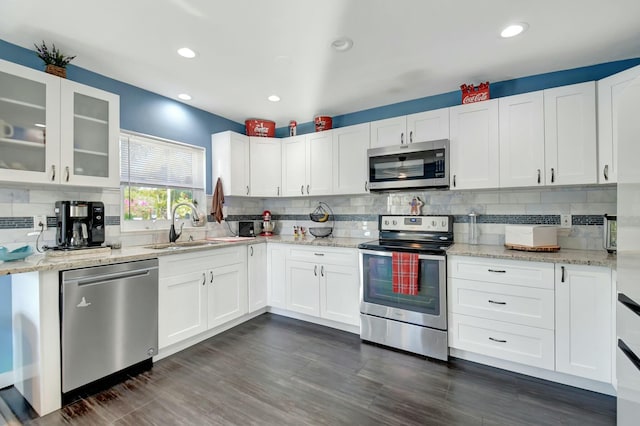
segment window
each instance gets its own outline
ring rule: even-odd
[[[205,148],[151,137],[121,132],[120,143],[122,211],[122,231],[168,228],[171,221],[171,211],[175,205],[184,202],[190,202],[197,206],[200,215],[207,214],[204,207],[205,195]],[[191,207],[181,206],[176,209],[175,219],[190,219],[192,214]]]

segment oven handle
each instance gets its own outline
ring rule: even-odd
[[[376,256],[392,257],[392,251],[377,251],[373,250],[359,249],[360,254],[368,254]],[[438,261],[447,259],[445,255],[432,255],[420,254],[418,251],[418,258],[424,260],[438,260]]]

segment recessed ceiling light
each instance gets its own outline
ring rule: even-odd
[[[192,99],[192,97],[190,95],[186,94],[179,94],[178,97],[179,99],[187,101]]]
[[[178,54],[186,58],[194,58],[196,55],[196,53],[191,49],[187,47],[184,47],[177,50]]]
[[[341,37],[336,39],[331,43],[331,47],[335,50],[341,52],[347,51],[353,47],[353,40],[347,37]]]
[[[280,101],[280,97],[277,95],[270,95],[268,98],[269,101],[274,102],[278,102]]]
[[[527,28],[527,24],[523,23],[520,23],[516,24],[512,24],[508,26],[503,29],[500,35],[504,38],[508,38],[513,37],[520,34]]]

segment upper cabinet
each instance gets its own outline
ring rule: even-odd
[[[640,66],[637,66],[600,80],[597,83],[597,95],[598,143],[598,183],[617,183],[617,157],[618,153],[617,146],[618,142],[617,121],[617,109],[619,98],[626,86],[634,79],[640,75]]]
[[[332,155],[333,145],[332,130],[291,137],[282,139],[282,196],[328,195],[332,193]]]
[[[19,182],[67,184],[81,186],[119,187],[119,171],[119,96],[5,61],[0,61],[0,145],[3,154],[0,160],[0,180]]]
[[[235,132],[227,131],[226,132],[218,133],[212,135],[212,186],[214,189],[218,178],[220,178],[223,186],[223,191],[225,195],[234,196],[250,196],[250,167],[249,162],[250,156],[249,137]]]
[[[499,129],[498,120],[499,110],[498,99],[457,106],[450,108],[450,169],[451,189],[457,190],[462,189],[497,188],[499,184]]]
[[[281,196],[281,178],[282,174],[281,167],[282,162],[281,145],[281,140],[276,138],[260,137],[249,136],[250,144],[250,195],[270,197]]]
[[[371,148],[397,145],[443,139],[449,139],[449,107],[440,109],[422,112],[414,114],[375,121],[370,123],[371,139],[370,144]]]
[[[544,90],[545,158],[545,185],[595,184],[597,180],[596,104],[595,82],[588,82]]]
[[[499,98],[499,120],[500,172],[499,177],[500,187],[520,187],[544,185],[544,152],[544,104],[543,91],[537,91],[503,98]]]
[[[369,123],[355,125],[333,129],[333,194],[362,194],[368,192],[368,170],[367,149],[369,148],[370,132],[370,128]]]

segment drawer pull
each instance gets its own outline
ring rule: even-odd
[[[506,305],[506,302],[500,302],[492,300],[488,300],[489,303],[500,305]]]
[[[506,270],[500,270],[492,269],[488,269],[489,272],[498,273],[506,273]]]
[[[326,254],[322,253],[314,253],[315,256],[323,256]]]
[[[491,337],[489,337],[489,340],[500,343],[507,343],[507,341],[506,340],[498,339]]]

